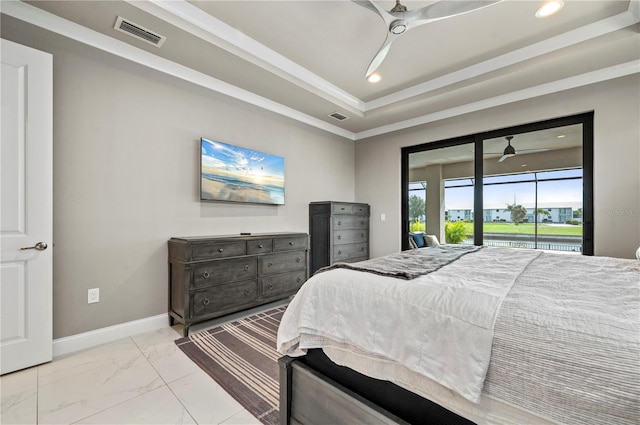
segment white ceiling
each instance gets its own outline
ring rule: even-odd
[[[386,26],[377,14],[349,0],[231,1],[120,1],[34,1],[2,0],[2,13],[142,64],[353,140],[357,140],[478,110],[640,72],[640,0],[565,0],[565,6],[557,15],[540,20],[533,15],[543,1],[525,0],[505,0],[478,10],[418,27],[409,31],[396,40],[379,70],[383,80],[374,85],[364,79],[365,70],[386,37]],[[112,29],[118,15],[167,38],[161,48],[156,47]],[[406,0],[402,3],[412,10],[434,2]],[[335,112],[348,116],[347,120],[337,121],[327,115]],[[395,2],[379,0],[378,4],[389,10]]]

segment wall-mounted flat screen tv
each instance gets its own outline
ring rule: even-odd
[[[283,205],[285,192],[285,166],[283,157],[221,142],[201,138],[201,201],[212,201],[237,202]]]

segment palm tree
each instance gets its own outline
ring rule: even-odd
[[[538,208],[536,211],[536,213],[538,216],[538,222],[540,222],[540,215],[547,216],[545,217],[550,217],[551,213],[547,210],[542,208]]]
[[[511,220],[517,225],[521,222],[523,221],[527,214],[527,212],[526,208],[521,205],[516,205],[515,203],[513,204],[507,204],[507,210],[511,212]]]

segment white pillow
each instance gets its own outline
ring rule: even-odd
[[[430,247],[439,245],[439,242],[436,236],[434,235],[426,235],[425,233],[424,237],[426,246]]]
[[[636,252],[636,256],[639,261],[640,259],[640,247],[639,247]]]

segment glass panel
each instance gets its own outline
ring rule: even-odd
[[[426,224],[426,181],[422,181],[418,182],[409,182],[409,232],[424,232]]]
[[[573,218],[581,215],[583,186],[582,181],[582,124],[568,126],[485,140],[483,144],[484,161],[483,194],[483,239],[485,245],[582,252],[582,222]]]
[[[583,170],[570,170],[558,173],[554,178],[561,178],[561,174],[575,175],[577,171],[580,176],[567,180],[541,180],[538,184],[539,211],[538,230],[538,248],[551,250],[577,252],[581,252],[583,231],[582,224],[582,190],[583,182],[581,174]]]
[[[409,189],[409,231],[421,231],[435,235],[441,243],[473,243],[474,165],[474,147],[472,143],[446,147],[409,154]],[[417,189],[422,184],[424,188],[424,197],[421,198]],[[424,211],[424,224],[418,214],[420,210]],[[422,205],[420,199],[425,199]]]

